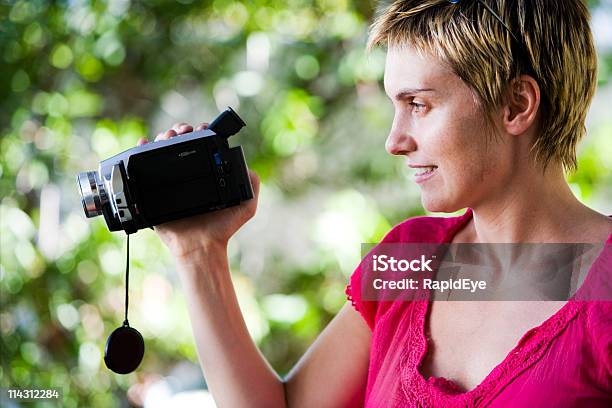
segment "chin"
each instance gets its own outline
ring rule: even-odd
[[[422,205],[427,211],[432,212],[452,213],[466,207],[464,204],[463,206],[456,200],[450,199],[445,197],[437,196],[432,194],[422,193],[421,199]]]

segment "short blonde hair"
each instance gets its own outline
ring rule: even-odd
[[[444,63],[470,87],[490,120],[492,112],[502,104],[510,82],[523,73],[530,73],[537,81],[541,91],[539,131],[532,148],[535,161],[542,164],[544,169],[552,161],[559,161],[568,172],[576,170],[576,145],[586,132],[585,123],[587,112],[596,88],[597,74],[597,58],[589,25],[590,15],[587,6],[579,0],[484,0],[501,18],[520,42],[522,53],[517,53],[510,33],[476,0],[465,0],[453,5],[447,0],[397,0],[378,14],[371,27],[367,50],[377,46],[413,46],[419,51],[438,57]]]

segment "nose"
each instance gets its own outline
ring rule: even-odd
[[[385,144],[385,148],[388,153],[394,155],[405,155],[417,149],[416,141],[407,131],[404,127],[399,125],[399,121],[394,120],[394,122],[388,136]]]

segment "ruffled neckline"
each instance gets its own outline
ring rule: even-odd
[[[428,352],[428,343],[425,333],[426,316],[429,308],[429,301],[421,301],[415,302],[413,312],[419,324],[412,328],[410,347],[401,360],[402,387],[405,393],[410,396],[410,400],[420,400],[425,406],[434,405],[433,400],[446,406],[468,406],[482,403],[496,395],[493,391],[496,389],[500,390],[509,382],[540,359],[547,349],[549,344],[560,334],[570,321],[574,319],[580,308],[579,303],[570,300],[540,325],[529,330],[521,337],[517,344],[495,368],[474,388],[465,392],[454,382],[443,377],[430,376],[427,380],[419,370]],[[423,398],[431,399],[423,402]]]

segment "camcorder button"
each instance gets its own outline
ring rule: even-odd
[[[229,162],[225,161],[224,162],[222,168],[223,169],[225,173],[229,174],[231,171],[231,166]]]

